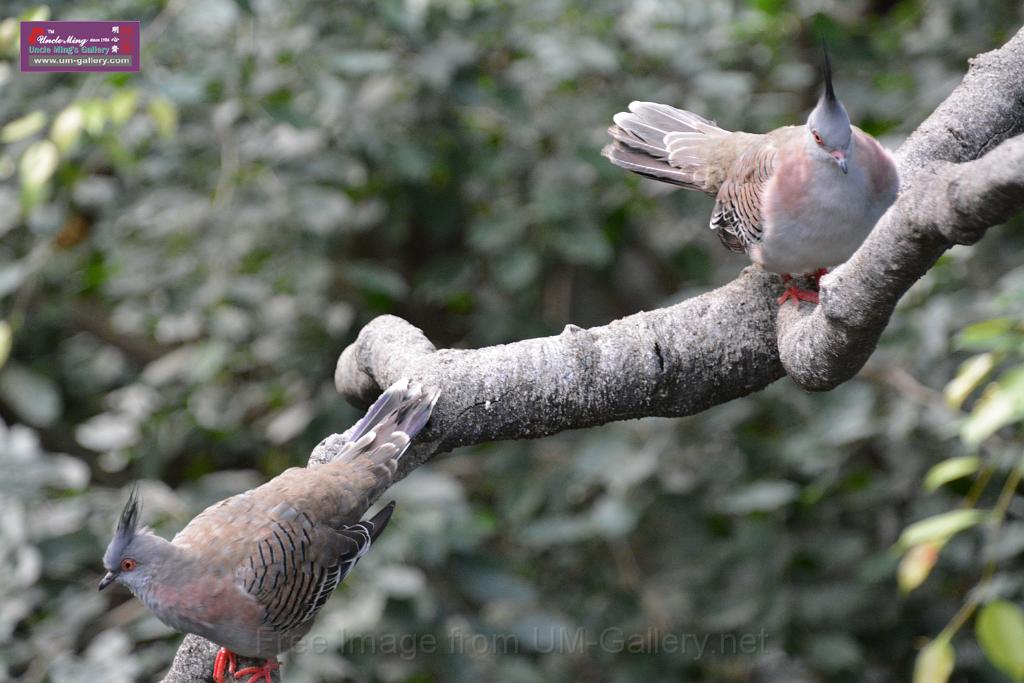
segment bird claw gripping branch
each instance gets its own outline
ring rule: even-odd
[[[709,223],[727,249],[747,254],[753,262],[769,271],[784,275],[809,273],[847,261],[895,199],[900,184],[892,156],[871,135],[850,124],[848,114],[834,92],[827,52],[824,63],[825,89],[804,125],[782,127],[764,134],[727,131],[697,114],[653,102],[631,102],[628,112],[617,113],[609,133],[614,140],[601,151],[612,163],[649,178],[707,194],[717,199]],[[817,301],[817,293],[790,288],[781,300]]]
[[[107,573],[98,585],[101,590],[114,582],[124,584],[164,622],[179,631],[194,633],[222,646],[215,659],[214,680],[224,683],[226,674],[238,679],[250,676],[248,683],[271,683],[271,673],[279,667],[276,656],[294,646],[311,628],[318,611],[387,525],[395,506],[393,501],[365,520],[363,514],[392,483],[402,455],[429,419],[439,393],[402,379],[386,390],[350,431],[327,463],[291,468],[261,486],[218,502],[198,515],[169,542],[139,524],[140,508],[137,493],[133,488],[103,559]],[[237,670],[237,655],[265,660],[262,665]]]

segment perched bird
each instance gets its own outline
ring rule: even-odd
[[[214,680],[222,683],[226,670],[237,678],[271,681],[271,672],[279,667],[276,656],[294,646],[311,628],[318,611],[388,523],[394,507],[393,501],[371,518],[359,521],[366,510],[392,482],[400,457],[429,418],[439,394],[403,379],[391,386],[345,436],[347,440],[332,461],[304,468],[290,468],[261,486],[218,502],[199,514],[169,542],[139,525],[139,501],[133,490],[102,561],[107,572],[99,584],[100,591],[115,581],[124,585],[170,627],[198,635],[222,646],[214,664]],[[237,670],[236,655],[265,659],[262,666]]]
[[[829,267],[842,263],[853,254],[898,194],[899,179],[892,157],[873,137],[851,124],[846,110],[833,91],[830,63],[826,52],[824,72],[825,90],[804,125],[783,127],[764,134],[727,131],[699,115],[662,104],[634,101],[627,112],[618,113],[609,132],[614,140],[601,151],[612,163],[650,178],[708,194],[717,198],[709,223],[729,250],[747,253],[753,262],[789,281],[794,274],[811,274],[816,283]],[[791,284],[779,300],[818,302],[818,292],[803,290]]]

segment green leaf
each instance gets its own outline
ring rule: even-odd
[[[33,135],[39,131],[45,126],[47,119],[46,115],[42,110],[38,110],[14,120],[6,124],[0,131],[0,142],[9,143],[24,139]]]
[[[79,105],[71,105],[62,111],[54,120],[51,130],[50,136],[60,152],[67,152],[76,146],[80,138],[85,125],[85,113]]]
[[[1024,367],[1018,367],[1004,374],[993,384],[988,387],[960,428],[961,437],[967,445],[974,447],[999,429],[1024,417]]]
[[[1005,600],[998,600],[984,606],[978,615],[975,626],[977,639],[991,664],[1015,681],[1024,680],[1024,614],[1018,606]]]
[[[138,94],[136,90],[132,89],[126,89],[117,92],[110,99],[108,103],[108,114],[111,121],[116,125],[121,125],[127,122],[135,112],[137,106]]]
[[[955,653],[948,639],[942,638],[928,643],[918,654],[915,664],[913,678],[913,683],[947,683],[955,665]]]
[[[948,383],[944,390],[944,394],[948,405],[953,408],[960,408],[966,399],[991,372],[997,361],[997,354],[989,352],[977,355],[962,363],[958,370],[956,377]]]
[[[13,18],[7,18],[0,22],[0,53],[16,52],[19,34],[19,22]]]
[[[366,292],[383,296],[392,301],[399,300],[405,297],[409,291],[409,287],[403,276],[398,272],[375,263],[367,262],[349,262],[346,266],[346,276],[351,284]]]
[[[49,20],[51,15],[49,7],[45,5],[38,5],[23,12],[18,18],[22,21],[44,21]]]
[[[13,338],[12,328],[6,320],[0,320],[0,368],[2,368],[9,357],[12,346]]]
[[[780,12],[784,10],[787,4],[786,0],[754,0],[754,6],[760,11],[773,17],[778,16]]]
[[[899,588],[904,593],[909,593],[922,584],[927,578],[937,561],[941,545],[936,543],[927,543],[911,547],[904,555],[898,568],[897,577]]]
[[[1019,321],[1006,317],[976,323],[963,329],[956,337],[956,346],[961,349],[982,351],[1003,350],[1009,350],[1014,348],[1018,345],[1023,329]]]
[[[101,99],[90,99],[79,102],[84,115],[84,125],[86,130],[90,135],[97,136],[101,134],[105,126],[107,119],[107,108]]]
[[[157,97],[150,101],[148,109],[150,117],[152,118],[161,137],[168,139],[172,138],[176,132],[178,124],[178,111],[173,102],[166,98],[162,97]]]
[[[791,482],[783,480],[767,480],[753,483],[725,496],[719,504],[719,508],[724,512],[731,514],[745,514],[755,512],[768,512],[784,506],[796,500],[800,491],[799,487]]]
[[[30,145],[23,154],[20,162],[19,171],[22,184],[29,190],[33,190],[42,186],[48,181],[58,166],[59,160],[59,153],[55,144],[49,140],[41,140]]]
[[[986,518],[986,513],[976,510],[961,509],[944,513],[921,520],[907,527],[902,533],[898,542],[899,547],[907,548],[928,543],[944,543],[956,534],[978,524]]]
[[[923,487],[927,492],[933,492],[945,484],[955,480],[975,473],[979,469],[981,462],[977,456],[962,456],[950,458],[939,463],[930,468],[924,480]]]
[[[0,397],[24,422],[37,427],[46,427],[52,425],[60,416],[63,410],[62,400],[58,389],[51,379],[12,361],[5,366],[0,374]]]

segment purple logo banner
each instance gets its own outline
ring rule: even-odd
[[[140,21],[21,21],[20,26],[21,72],[136,72],[141,69]]]

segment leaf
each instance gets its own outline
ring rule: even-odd
[[[1015,681],[1024,680],[1024,614],[1018,606],[1006,600],[997,600],[984,606],[979,613],[976,622],[976,637],[987,657],[994,666]]]
[[[403,299],[407,294],[410,288],[401,273],[378,264],[369,262],[348,262],[346,266],[346,276],[351,284],[368,293],[379,295],[393,301]]]
[[[1024,417],[1024,367],[1018,367],[1004,374],[993,384],[988,387],[960,428],[960,434],[965,443],[972,447],[976,446],[999,429]]]
[[[44,21],[49,20],[51,15],[49,7],[45,5],[38,5],[36,6],[24,11],[18,18],[22,21]]]
[[[63,409],[61,396],[55,384],[48,378],[11,361],[0,371],[0,397],[24,422],[37,427],[51,426],[60,416]]]
[[[557,545],[564,545],[590,538],[595,535],[595,531],[587,519],[581,516],[560,516],[540,517],[522,530],[520,538],[527,545],[536,548],[544,548]]]
[[[150,117],[152,118],[161,137],[168,139],[173,138],[178,126],[179,117],[177,108],[169,99],[162,97],[156,97],[150,101],[148,109]]]
[[[924,491],[933,492],[945,484],[955,480],[975,473],[980,467],[980,459],[976,456],[962,456],[947,459],[931,467],[925,477],[923,485]]]
[[[83,112],[85,129],[90,135],[97,136],[102,133],[107,121],[107,108],[101,100],[97,99],[88,99],[78,103]]]
[[[271,419],[265,430],[266,436],[271,443],[278,444],[286,443],[300,434],[316,416],[315,406],[311,402],[306,401],[298,403],[283,410]]]
[[[1022,329],[1019,322],[1011,318],[1003,317],[976,323],[963,329],[956,337],[956,346],[961,349],[982,351],[1003,350],[1009,350],[1015,348],[1018,344]]]
[[[936,543],[924,543],[910,548],[904,555],[898,567],[897,578],[900,590],[905,593],[909,593],[919,586],[926,580],[937,561],[942,544]]]
[[[39,187],[47,182],[57,168],[59,160],[59,154],[56,146],[51,140],[41,140],[28,147],[22,156],[19,170],[22,184],[33,189]]]
[[[952,408],[957,409],[961,407],[966,399],[989,374],[996,365],[997,355],[990,352],[977,355],[962,363],[958,370],[956,377],[946,385],[944,392],[947,404]]]
[[[61,112],[55,119],[51,128],[50,137],[61,152],[66,152],[75,147],[85,126],[85,113],[79,105],[72,105]]]
[[[127,122],[135,112],[138,98],[138,94],[136,90],[132,89],[125,89],[117,92],[111,97],[108,103],[108,114],[111,121],[116,125],[121,125]]]
[[[916,522],[907,527],[901,535],[898,543],[901,547],[908,548],[927,543],[944,543],[957,533],[976,525],[986,518],[986,513],[976,510],[961,509],[940,514]]]
[[[2,368],[9,357],[12,346],[13,338],[12,328],[6,320],[0,320],[0,368]]]
[[[942,638],[929,642],[918,654],[915,664],[913,678],[913,683],[947,683],[955,665],[955,653],[948,639]]]
[[[108,452],[127,448],[137,444],[141,436],[137,420],[128,415],[121,413],[101,413],[78,425],[75,431],[75,437],[78,443],[85,447],[97,452]]]
[[[626,535],[635,528],[638,516],[635,508],[621,499],[611,496],[606,496],[595,504],[590,514],[590,520],[595,531],[609,538],[616,538]]]
[[[799,496],[799,487],[788,481],[778,480],[756,482],[724,497],[719,506],[724,512],[732,514],[745,514],[753,512],[768,512],[777,509],[794,501]]]
[[[512,293],[524,290],[535,282],[541,266],[539,254],[523,249],[512,249],[497,258],[497,267],[494,274],[495,280],[504,290]]]
[[[19,24],[17,20],[12,17],[0,21],[0,53],[15,52],[17,45],[19,34]]]
[[[396,60],[395,55],[387,51],[379,50],[375,51],[369,50],[351,50],[336,53],[330,57],[328,64],[335,69],[349,76],[361,76],[376,72],[384,72],[393,68]]]
[[[47,117],[42,110],[38,110],[14,120],[5,125],[0,131],[0,142],[9,143],[24,139],[29,137],[40,131],[46,125]]]
[[[0,265],[0,298],[18,289],[21,285],[30,271],[26,264],[22,261],[8,264]]]

